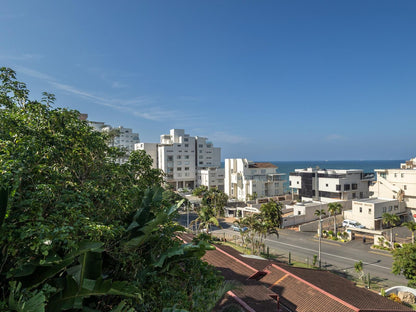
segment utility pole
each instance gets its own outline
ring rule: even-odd
[[[321,245],[322,229],[322,213],[320,213],[319,216],[319,241],[318,254],[318,258],[319,268],[321,268]]]

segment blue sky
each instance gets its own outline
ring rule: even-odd
[[[254,160],[327,160],[406,159],[416,156],[416,1],[351,0],[347,1],[265,1],[225,0],[107,1],[2,1],[0,16],[1,41],[0,50],[0,66],[13,67],[19,80],[27,83],[32,99],[40,99],[43,90],[57,95],[57,106],[75,109],[88,114],[91,120],[129,127],[139,134],[142,142],[158,142],[161,134],[168,133],[170,128],[183,128],[191,135],[207,136],[216,146],[222,147],[222,158],[245,157]]]

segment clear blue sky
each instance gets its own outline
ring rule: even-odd
[[[4,0],[0,13],[1,44],[0,49],[0,65],[13,68],[21,81],[26,82],[33,99],[40,99],[42,90],[56,94],[57,106],[75,109],[88,114],[91,120],[129,127],[139,134],[142,142],[158,142],[161,134],[168,133],[170,128],[183,128],[191,135],[207,136],[216,146],[222,147],[222,158],[245,157],[254,160],[300,160],[407,159],[416,156],[416,6],[415,0],[281,1],[212,0],[118,1],[28,1]]]

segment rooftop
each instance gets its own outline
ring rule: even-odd
[[[249,168],[279,168],[273,164],[269,162],[252,162],[254,163],[249,163]]]

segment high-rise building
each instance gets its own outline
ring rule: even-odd
[[[140,143],[135,145],[135,149],[145,150],[153,159],[154,167],[163,170],[166,175],[164,180],[175,188],[173,189],[187,188],[192,189],[200,185],[205,185],[209,187],[214,187],[223,188],[223,181],[221,181],[221,158],[221,149],[215,146],[204,137],[194,137],[186,134],[184,129],[171,129],[169,134],[164,134],[160,136],[160,143]],[[208,168],[210,180],[206,178]]]

